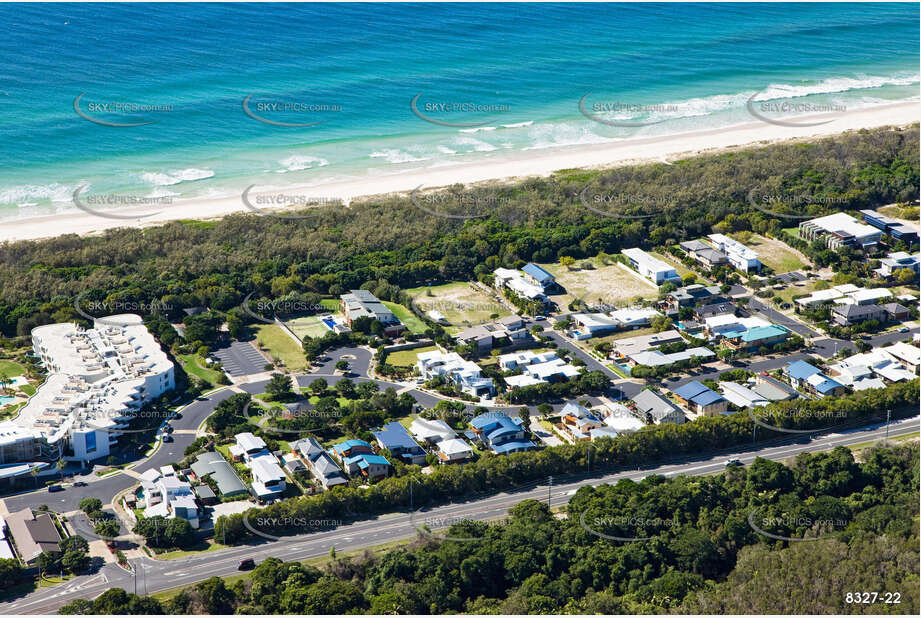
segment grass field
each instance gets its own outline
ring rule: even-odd
[[[219,384],[219,380],[222,373],[212,369],[205,368],[201,363],[203,359],[195,354],[188,354],[184,355],[177,355],[180,361],[187,374],[196,376],[215,386]]]
[[[407,293],[412,297],[416,306],[423,311],[436,310],[445,316],[446,321],[451,325],[458,328],[463,328],[490,321],[494,315],[501,318],[512,314],[505,306],[495,301],[468,283],[464,282],[455,282],[442,285],[407,289]]]
[[[642,282],[638,276],[626,271],[623,266],[613,262],[606,264],[596,258],[589,260],[596,268],[584,270],[575,267],[571,269],[557,264],[541,264],[541,266],[555,276],[558,284],[567,291],[563,294],[550,296],[562,310],[566,309],[573,300],[581,299],[590,304],[600,301],[607,304],[622,306],[630,305],[635,297],[639,296],[650,299],[656,298],[658,293],[655,284]]]
[[[735,238],[759,254],[759,260],[779,274],[801,269],[810,262],[804,256],[781,241],[753,234],[744,240],[740,238]]]
[[[25,374],[26,370],[22,365],[16,362],[5,359],[0,359],[0,375],[9,378],[17,377]]]
[[[400,320],[409,331],[415,334],[422,334],[428,329],[423,321],[417,317],[408,309],[402,305],[386,301],[382,301],[385,306],[390,309],[396,318]]]
[[[437,346],[427,346],[429,347],[424,347],[407,350],[404,350],[392,353],[387,356],[387,364],[402,367],[410,367],[415,365],[417,361],[417,354],[419,353],[437,350]]]
[[[305,337],[318,338],[322,337],[327,333],[331,332],[320,320],[318,316],[303,316],[286,321],[285,323],[301,340]]]
[[[290,370],[298,370],[303,369],[308,365],[302,348],[285,332],[277,324],[261,324],[254,327],[257,341],[268,350],[271,357],[277,358]]]

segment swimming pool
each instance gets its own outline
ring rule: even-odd
[[[334,330],[335,326],[335,322],[332,317],[325,317],[327,318],[322,318],[321,320],[330,330]]]
[[[3,406],[13,402],[18,398],[7,396],[0,396],[0,406]]]

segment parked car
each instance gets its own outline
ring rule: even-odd
[[[255,561],[251,558],[247,558],[249,559],[244,559],[239,562],[238,566],[238,570],[250,570],[255,568]]]
[[[906,333],[910,331],[911,330],[907,327],[902,327],[898,329],[899,334],[900,333]]]
[[[174,439],[172,435],[166,434],[165,434],[161,440],[165,443],[169,443],[174,442]]]
[[[164,431],[167,433],[173,433],[174,429],[171,425],[167,424],[164,428]]]
[[[62,485],[58,485],[57,484],[53,485],[48,486],[48,492],[51,493],[60,492],[65,490],[65,489]]]
[[[177,419],[182,419],[182,417],[183,417],[181,412],[177,412],[174,416],[174,419],[179,420]]]
[[[545,321],[547,317],[543,316],[537,316],[533,319],[536,321]]]
[[[74,488],[75,487],[86,487],[87,485],[87,483],[83,481],[77,481],[73,483]]]

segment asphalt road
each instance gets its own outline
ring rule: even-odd
[[[802,323],[771,307],[752,296],[748,304],[748,308],[750,312],[756,312],[762,314],[765,318],[774,323],[784,326],[800,336],[807,337],[819,337],[820,333]]]
[[[332,547],[341,552],[415,537],[418,526],[425,524],[438,533],[438,522],[449,523],[463,519],[484,520],[500,518],[514,505],[525,499],[547,500],[549,485],[545,482],[523,486],[514,492],[505,492],[462,503],[455,503],[411,513],[407,511],[342,525],[330,530],[317,531],[276,541],[268,541],[176,560],[160,561],[145,558],[137,560],[137,578],[115,565],[106,565],[97,573],[77,577],[65,584],[39,590],[22,598],[0,604],[0,614],[49,614],[77,598],[94,598],[114,586],[146,594],[188,585],[215,575],[224,576],[236,573],[239,560],[250,557],[259,562],[270,556],[288,561],[305,559],[327,555]],[[885,428],[878,424],[865,428],[821,436],[807,443],[790,443],[759,448],[704,455],[692,460],[590,478],[572,479],[557,478],[550,490],[550,505],[556,507],[565,505],[581,486],[608,484],[624,478],[639,480],[653,474],[672,476],[681,474],[700,475],[717,473],[724,469],[726,459],[731,456],[749,465],[757,456],[782,461],[800,453],[826,450],[836,446],[854,444],[881,439],[885,436]],[[918,431],[920,421],[916,417],[890,424],[889,437],[896,437]]]

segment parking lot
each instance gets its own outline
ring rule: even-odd
[[[221,361],[225,372],[232,377],[245,376],[265,372],[264,367],[267,361],[251,343],[235,341],[228,346],[212,352],[212,356]]]

